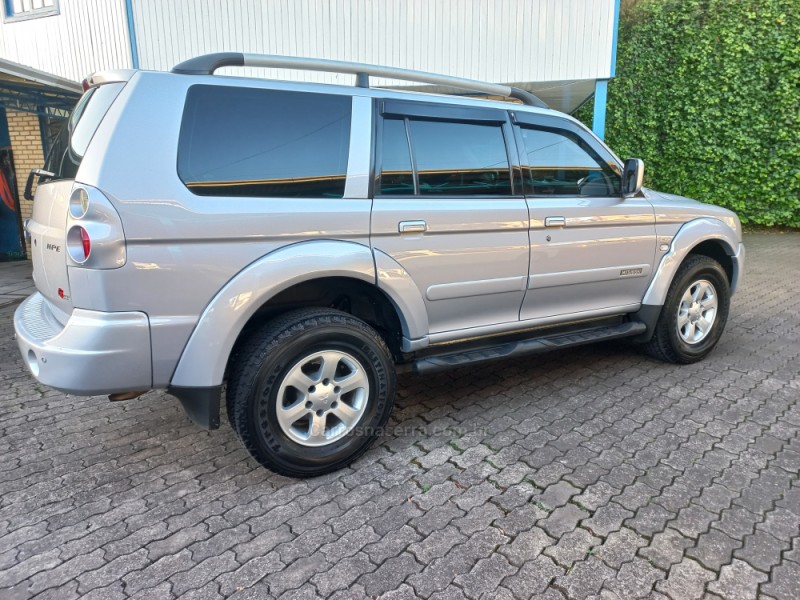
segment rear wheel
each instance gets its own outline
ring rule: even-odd
[[[263,465],[274,471],[288,476],[305,477],[320,475],[346,466],[366,451],[390,415],[396,388],[394,367],[390,352],[381,337],[365,323],[339,310],[304,309],[285,314],[269,323],[243,345],[234,362],[229,378],[227,403],[232,426],[253,456]]]
[[[711,258],[700,255],[690,255],[679,268],[670,287],[653,336],[644,346],[647,352],[657,358],[670,362],[687,364],[701,360],[713,350],[723,332],[728,316],[730,301],[730,288],[726,273],[721,265]]]

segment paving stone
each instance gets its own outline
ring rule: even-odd
[[[800,587],[800,563],[787,560],[772,570],[769,583],[763,584],[760,590],[778,600],[790,600],[796,598]]]
[[[413,518],[409,521],[410,525],[423,535],[429,535],[431,532],[445,528],[449,524],[456,518],[462,517],[465,513],[455,505],[447,501],[444,505],[431,509],[421,516]]]
[[[469,573],[456,576],[455,583],[460,586],[468,597],[474,599],[492,596],[497,587],[504,578],[516,572],[517,568],[513,566],[501,555],[493,554],[491,557],[479,560]]]
[[[275,529],[265,531],[254,537],[248,541],[241,543],[233,547],[238,563],[243,564],[257,556],[262,556],[267,554],[277,546],[284,542],[288,542],[294,538],[287,526],[282,526]]]
[[[634,517],[625,521],[626,525],[641,535],[650,537],[656,533],[663,531],[667,523],[673,519],[674,515],[658,504],[652,503],[638,509]]]
[[[166,538],[155,541],[147,545],[148,555],[151,562],[155,562],[161,557],[174,555],[198,541],[207,539],[211,536],[205,523],[200,523],[194,526],[181,529]]]
[[[721,530],[734,539],[742,539],[747,535],[754,533],[756,524],[761,520],[760,517],[741,507],[734,507],[730,509],[722,511],[722,517],[717,521],[712,523],[711,527]]]
[[[561,481],[550,486],[540,495],[534,494],[534,500],[542,503],[546,508],[551,510],[563,506],[574,496],[581,491],[566,481]]]
[[[734,552],[734,556],[744,561],[754,567],[764,572],[768,573],[773,566],[781,563],[781,553],[790,548],[789,544],[775,538],[764,531],[757,531],[755,534],[744,537],[744,546]]]
[[[320,573],[314,576],[311,580],[323,597],[327,597],[337,590],[343,590],[348,588],[360,577],[375,570],[376,566],[370,562],[369,557],[362,552],[361,552],[338,561],[331,569],[324,573]]]
[[[410,553],[404,553],[399,556],[389,559],[384,562],[374,571],[362,576],[358,581],[363,585],[366,592],[370,597],[377,597],[388,591],[393,590],[408,577],[422,570],[423,566],[418,563]]]
[[[594,554],[611,568],[618,569],[625,563],[633,559],[637,552],[637,549],[648,545],[648,541],[629,528],[624,527],[618,531],[611,533],[601,545],[596,545],[593,550]]]
[[[88,571],[94,570],[100,567],[104,564],[102,549],[98,549],[89,554],[80,555],[60,564],[53,568],[43,572],[38,573],[31,578],[27,587],[29,594],[37,594],[49,588],[63,585],[80,575]]]
[[[277,552],[271,552],[263,556],[257,556],[251,559],[241,566],[234,570],[224,573],[217,578],[220,593],[225,597],[252,587],[269,574],[282,570],[286,566],[280,560]]]
[[[571,568],[576,561],[586,559],[592,549],[601,543],[601,539],[592,536],[587,530],[578,528],[561,536],[558,542],[555,546],[550,546],[545,549],[544,553],[549,556],[558,564],[566,568]]]
[[[270,594],[278,596],[289,590],[294,590],[302,586],[305,582],[309,580],[316,574],[329,570],[330,566],[320,552],[313,555],[298,559],[284,569],[267,575],[264,580],[269,586]]]
[[[218,556],[212,556],[196,564],[189,570],[178,573],[170,578],[173,584],[172,590],[174,594],[179,595],[196,588],[200,588],[224,573],[237,570],[239,566],[234,557],[234,553],[230,550]]]
[[[717,520],[717,516],[703,508],[696,505],[692,505],[680,511],[677,518],[670,525],[686,536],[692,538],[696,539],[703,533],[707,531],[713,521]]]
[[[594,557],[589,557],[585,560],[577,563],[569,573],[556,577],[553,585],[570,599],[582,600],[599,593],[605,582],[613,578],[617,573]]]
[[[189,570],[194,564],[191,559],[191,554],[188,549],[184,549],[175,554],[162,557],[150,564],[144,569],[130,573],[123,578],[126,593],[131,595],[143,590],[159,585],[173,575],[180,572]]]
[[[663,579],[665,575],[647,561],[640,558],[636,558],[630,562],[624,564],[617,573],[615,578],[607,581],[605,585],[607,589],[615,593],[621,598],[643,598],[648,597],[655,583]]]
[[[441,530],[433,532],[420,541],[413,543],[408,546],[408,551],[414,555],[421,564],[429,564],[433,559],[444,556],[454,546],[465,542],[468,538],[452,525]],[[509,546],[501,546],[501,551]]]
[[[80,593],[85,593],[96,588],[104,588],[123,578],[127,574],[132,571],[140,570],[149,564],[147,549],[141,549],[131,554],[118,557],[95,570],[83,573],[77,577]]]
[[[599,508],[588,518],[583,521],[582,525],[593,534],[600,537],[607,537],[611,532],[620,530],[624,521],[629,518],[634,516],[634,513],[624,508],[620,505],[614,502],[611,502]]]
[[[520,566],[536,557],[546,548],[556,543],[556,540],[548,535],[545,531],[537,527],[534,527],[519,534],[508,544],[501,546],[498,551],[504,555],[513,565]]]
[[[683,556],[685,549],[691,547],[694,542],[690,539],[684,536],[677,530],[667,527],[663,532],[659,533],[654,536],[650,545],[640,550],[639,554],[646,558],[657,567],[663,570],[669,570],[673,564],[679,563]]]
[[[701,535],[696,546],[687,549],[686,555],[695,559],[706,568],[716,571],[719,571],[722,566],[730,563],[734,550],[742,546],[740,541],[734,540],[719,530],[711,529],[709,532]]]
[[[338,539],[323,546],[320,551],[324,554],[329,563],[334,564],[344,558],[352,556],[366,545],[379,540],[380,538],[369,525],[364,525],[358,529],[349,531]]]
[[[535,594],[541,594],[547,589],[555,577],[564,573],[564,569],[555,564],[549,557],[541,555],[524,563],[516,574],[510,575],[503,580],[503,585],[511,591],[516,598],[526,599]]]
[[[665,581],[660,582],[656,585],[657,589],[667,595],[674,600],[687,600],[703,598],[706,583],[712,581],[716,578],[716,573],[704,568],[694,560],[685,560],[672,566]]]
[[[556,509],[546,518],[540,521],[538,525],[544,529],[550,536],[558,537],[575,529],[580,521],[589,517],[588,513],[577,506],[573,504],[567,504]]]
[[[733,559],[732,564],[723,566],[717,581],[711,582],[708,586],[708,590],[730,600],[748,599],[754,598],[759,584],[768,580],[767,575],[756,570],[748,564],[738,559]]]
[[[458,574],[468,572],[480,558],[484,558],[498,547],[508,542],[509,538],[503,535],[496,528],[489,528],[473,535],[463,544],[453,547],[444,557],[435,559],[420,572],[409,576],[406,582],[412,586],[418,594],[426,597],[447,587]]]

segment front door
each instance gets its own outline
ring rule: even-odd
[[[592,136],[572,122],[555,117],[516,113],[517,139],[522,161],[530,219],[531,256],[528,288],[521,311],[521,319],[540,319],[558,316],[577,319],[602,314],[630,312],[638,308],[652,275],[656,248],[654,208],[644,197],[623,198],[620,192],[620,169],[614,157]]]
[[[430,334],[517,321],[528,278],[528,210],[518,182],[512,182],[509,154],[513,144],[513,131],[506,111],[489,108],[385,100],[378,103],[378,129],[376,153],[376,178],[371,227],[371,243],[374,250],[390,256],[409,274],[423,296],[428,315]]]

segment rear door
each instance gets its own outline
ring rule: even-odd
[[[68,277],[66,253],[66,222],[70,196],[78,169],[91,140],[105,114],[124,86],[124,82],[113,82],[90,88],[82,97],[60,131],[47,158],[45,169],[53,175],[42,181],[36,190],[32,217],[28,227],[31,237],[33,276],[37,289],[63,313],[70,313],[73,307]]]
[[[598,313],[628,312],[637,309],[650,280],[656,249],[655,219],[652,205],[643,197],[623,198],[620,192],[621,172],[615,158],[594,138],[577,125],[563,118],[518,112],[514,116],[530,217],[531,258],[528,288],[521,311],[521,320],[570,315],[578,318]]]
[[[522,190],[512,177],[513,133],[507,112],[499,109],[385,100],[378,102],[376,172],[370,241],[374,250],[390,256],[409,274],[424,297],[431,333],[517,321],[527,278],[529,253],[527,224],[528,214]]]

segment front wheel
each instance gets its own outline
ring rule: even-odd
[[[345,313],[333,310],[304,309],[285,314],[269,323],[252,337],[238,354],[229,378],[227,403],[233,427],[253,456],[263,465],[280,474],[298,477],[317,476],[346,466],[366,451],[389,417],[393,404],[396,386],[394,365],[389,351],[381,337],[365,323]]]
[[[645,350],[655,357],[669,362],[686,364],[699,361],[711,352],[719,340],[727,321],[730,303],[730,287],[726,273],[717,261],[703,255],[690,255],[679,268],[670,287],[652,339],[644,345]]]

